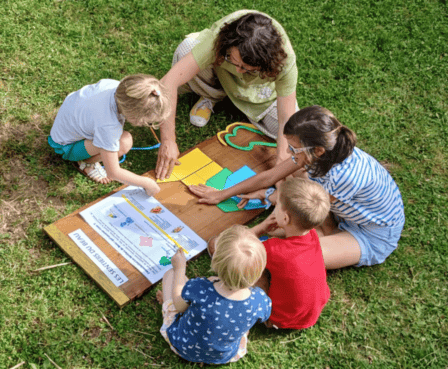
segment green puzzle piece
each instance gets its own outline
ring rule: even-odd
[[[227,178],[233,173],[228,168],[224,168],[224,169],[212,177],[208,181],[207,179],[206,185],[214,188],[219,190],[223,190],[225,186]],[[232,212],[244,210],[238,208],[235,201],[231,199],[227,199],[216,206],[224,212]]]
[[[207,180],[206,184],[207,186],[212,187],[218,190],[223,190],[224,187],[227,179],[232,173],[229,169],[225,168],[224,169],[212,177]]]
[[[238,203],[232,199],[228,199],[216,205],[216,206],[224,212],[230,212],[243,211],[246,209],[241,209],[237,207],[237,205]]]

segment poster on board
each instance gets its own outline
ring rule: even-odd
[[[153,197],[149,197],[141,187],[128,186],[85,210],[80,213],[83,219],[118,252],[124,257],[141,273],[152,283],[158,282],[167,270],[171,268],[171,258],[179,248],[184,251],[187,261],[202,252],[206,247],[206,242]]]

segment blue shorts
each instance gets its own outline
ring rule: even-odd
[[[75,142],[67,145],[61,145],[54,142],[50,135],[48,137],[48,143],[54,150],[58,154],[62,155],[63,159],[71,161],[79,161],[87,159],[91,157],[87,152],[85,148],[84,140]]]
[[[357,241],[361,250],[361,256],[358,264],[354,265],[358,267],[374,265],[383,263],[388,256],[396,249],[404,226],[404,223],[398,226],[391,227],[372,225],[359,225],[336,216],[335,217],[336,221],[339,222],[338,226],[340,230],[349,232]]]

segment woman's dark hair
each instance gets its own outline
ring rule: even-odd
[[[215,66],[221,65],[230,48],[237,47],[240,53],[243,62],[248,65],[254,67],[260,67],[259,73],[261,78],[269,77],[274,78],[278,76],[282,70],[284,60],[288,57],[283,48],[283,41],[280,34],[273,25],[271,19],[261,14],[255,13],[249,13],[236,20],[229,24],[225,23],[221,29],[215,41],[214,47],[216,54]]]
[[[342,125],[332,113],[328,109],[315,105],[300,110],[291,116],[284,128],[284,134],[298,137],[303,147],[323,147],[325,150],[324,154],[318,157],[314,152],[314,149],[309,149],[308,153],[312,158],[311,163],[307,170],[311,177],[322,177],[330,170],[332,166],[341,162],[351,155],[356,144],[356,134],[346,126]]]

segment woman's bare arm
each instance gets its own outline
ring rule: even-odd
[[[172,67],[170,70],[161,80],[168,90],[171,106],[171,115],[160,125],[161,145],[158,154],[158,158],[156,166],[156,177],[159,179],[164,179],[169,177],[175,165],[179,163],[177,159],[179,155],[178,147],[176,143],[175,128],[175,121],[177,102],[177,91],[178,87],[186,83],[199,73],[200,69],[191,52],[190,52]]]

